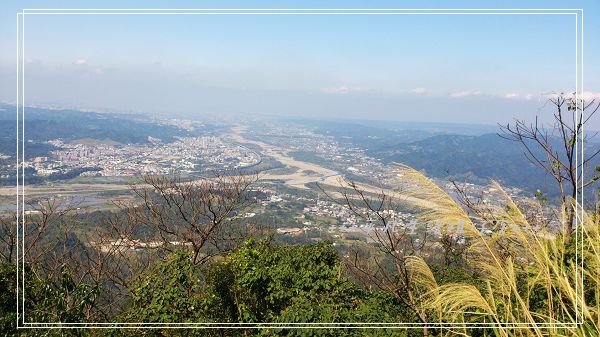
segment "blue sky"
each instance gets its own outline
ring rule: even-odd
[[[548,92],[575,89],[575,18],[571,15],[287,15],[188,15],[98,15],[27,15],[26,20],[26,102],[180,115],[197,115],[227,113],[293,115],[313,117],[387,119],[413,121],[492,123],[508,121],[513,118],[531,118],[542,109]],[[585,15],[585,89],[590,97],[600,96],[598,53],[600,33],[600,7],[596,1],[445,1],[441,2],[363,1],[314,2],[148,1],[9,1],[0,2],[0,63],[0,100],[10,102],[15,100],[15,13],[22,8],[344,8],[583,8]]]

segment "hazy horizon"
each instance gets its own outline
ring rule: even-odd
[[[552,116],[544,108],[548,95],[554,92],[569,92],[575,89],[574,15],[358,15],[28,15],[26,20],[25,58],[25,104],[53,104],[80,108],[146,112],[177,116],[232,113],[315,118],[340,118],[495,125],[517,119],[531,120],[539,113],[546,122]],[[7,53],[0,56],[0,100],[14,103],[15,55]],[[588,73],[598,68],[598,62],[591,57],[598,48],[593,33],[600,30],[594,12],[587,11],[585,65]],[[585,98],[600,97],[598,79],[586,75]],[[0,5],[4,16],[8,7],[37,8],[35,1],[18,3],[10,0]],[[14,50],[16,34],[5,34],[0,40],[5,50]],[[110,3],[86,4],[90,7],[128,7],[129,2]],[[403,8],[402,3],[379,3],[380,8]],[[544,7],[540,1],[531,1],[520,6],[531,8]],[[487,7],[512,7],[505,3],[488,2]],[[68,7],[71,2],[63,1],[52,7]],[[182,2],[172,4],[172,8],[190,7]],[[468,7],[473,2],[460,2],[452,5]],[[233,8],[245,7],[238,3],[227,2]],[[260,7],[274,8],[264,1]],[[348,4],[329,7],[354,7]]]

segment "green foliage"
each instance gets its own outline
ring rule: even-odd
[[[0,336],[9,336],[16,335],[16,322],[17,318],[16,314],[17,310],[16,295],[16,265],[4,263],[0,265]]]
[[[269,241],[248,240],[246,244],[230,255],[206,269],[193,264],[189,253],[180,251],[175,253],[167,260],[158,264],[134,283],[130,289],[133,294],[129,309],[123,316],[123,321],[150,322],[240,322],[244,323],[337,322],[397,322],[402,320],[403,308],[392,295],[365,290],[348,280],[337,253],[329,243],[295,246],[278,246]],[[133,331],[134,335],[210,335],[214,334],[237,335],[241,334],[252,335],[336,336],[341,335],[389,335],[392,331],[380,329],[370,331],[351,329],[292,329],[270,328],[222,331],[198,329],[193,331],[155,330]]]
[[[212,267],[208,275],[209,292],[206,308],[212,308],[212,314],[223,313],[222,319],[226,321],[247,322],[304,323],[319,322],[395,322],[401,320],[401,305],[390,295],[366,291],[349,281],[337,253],[329,243],[295,246],[274,246],[271,242],[250,240],[240,249],[222,263]],[[265,329],[260,332],[266,335],[323,336],[332,335],[364,335],[367,331],[340,329]],[[390,331],[378,330],[368,334],[386,334]]]
[[[47,322],[85,322],[86,312],[93,306],[100,288],[82,284],[76,285],[71,276],[64,269],[60,275],[58,282],[54,283],[49,279],[35,279],[35,272],[31,266],[25,265],[25,321],[42,323]],[[17,318],[17,264],[2,263],[0,267],[0,336],[78,336],[83,335],[87,332],[81,329],[69,330],[54,329],[42,330],[17,330],[16,326]]]
[[[201,286],[199,270],[192,262],[191,252],[186,251],[177,251],[165,261],[159,263],[148,272],[143,275],[130,287],[132,294],[130,309],[124,315],[122,321],[131,322],[194,322],[201,318],[200,314],[201,302],[200,292]]]
[[[229,289],[237,299],[238,320],[249,322],[273,321],[282,311],[291,304],[294,297],[296,301],[306,300],[310,301],[332,299],[342,296],[352,297],[356,291],[341,275],[341,266],[338,261],[337,252],[329,246],[324,244],[293,247],[272,247],[269,242],[250,242],[235,254],[228,258],[224,265],[233,276],[234,282]]]

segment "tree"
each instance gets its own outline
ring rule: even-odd
[[[587,134],[583,136],[583,128],[590,120],[600,107],[600,101],[597,105],[594,100],[588,101],[573,96],[569,97],[561,93],[548,100],[555,107],[554,123],[549,127],[538,121],[537,115],[534,124],[521,120],[517,120],[511,125],[501,126],[501,137],[518,142],[525,148],[524,154],[530,162],[547,172],[556,182],[560,192],[562,206],[565,218],[563,222],[565,226],[566,239],[568,240],[574,229],[576,200],[582,190],[596,182],[600,177],[600,168],[596,168],[593,177],[579,174],[600,151],[599,149],[589,154],[582,153],[585,145],[589,142],[590,138]]]
[[[130,308],[123,316],[123,320],[129,322],[154,322],[158,323],[183,322],[193,322],[200,318],[202,306],[200,292],[202,284],[200,278],[200,270],[193,262],[193,252],[180,250],[175,252],[164,261],[159,262],[143,274],[138,276],[130,286],[132,295],[129,304]]]
[[[371,236],[376,244],[376,249],[366,249],[362,247],[352,247],[344,260],[355,277],[365,286],[370,287],[374,286],[382,291],[393,294],[401,303],[413,313],[413,317],[407,320],[423,323],[429,322],[427,312],[421,309],[419,289],[413,286],[408,257],[417,254],[424,249],[429,242],[428,236],[429,232],[425,227],[421,238],[414,235],[408,227],[399,226],[391,221],[389,210],[398,209],[398,199],[383,191],[369,191],[359,184],[353,181],[343,179],[339,181],[341,189],[337,195],[327,191],[321,187],[321,191],[333,201],[346,207],[357,216],[375,225]],[[430,330],[423,328],[423,336],[428,336]]]
[[[42,323],[46,322],[61,323],[85,322],[89,317],[89,312],[95,304],[100,288],[96,286],[82,283],[76,284],[67,270],[60,275],[60,281],[57,285],[51,278],[37,278],[35,269],[27,263],[24,268],[25,274],[25,288],[20,290],[26,293],[24,302],[25,308],[25,321]],[[16,264],[0,263],[0,336],[78,336],[86,334],[85,330],[79,329],[21,330],[17,330],[16,326],[17,318],[17,268]]]
[[[133,186],[132,190],[141,200],[141,206],[133,204],[128,207],[127,221],[152,227],[160,240],[166,243],[175,241],[184,246],[189,246],[193,253],[193,263],[200,264],[207,261],[211,256],[232,250],[241,242],[245,236],[244,232],[234,230],[232,222],[237,214],[252,203],[247,193],[250,185],[257,180],[257,175],[233,175],[227,176],[215,174],[215,177],[186,182],[178,178],[158,176],[145,176],[141,185]]]
[[[136,281],[131,289],[133,294],[129,309],[124,315],[127,319],[140,322],[212,322],[235,323],[273,323],[390,322],[402,321],[403,307],[393,296],[381,292],[364,290],[349,280],[336,250],[328,243],[294,246],[277,246],[270,241],[249,239],[245,244],[221,261],[210,266],[193,264],[193,253],[189,251],[174,252],[165,262],[160,262]],[[220,331],[208,330],[186,331],[185,335],[201,334],[216,335],[268,335],[272,336],[291,335],[326,336],[353,335],[391,335],[393,330],[379,330],[369,331],[338,329],[295,329],[273,328],[269,329],[225,330]]]
[[[13,213],[5,216],[0,214],[0,257],[2,260],[2,262],[11,263],[15,261],[16,257],[16,251],[17,239],[16,232],[17,228],[16,223],[16,214]]]

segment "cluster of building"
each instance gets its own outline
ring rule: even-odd
[[[336,218],[340,228],[347,227],[370,227],[381,224],[380,218],[372,212],[368,211],[366,207],[356,210],[351,210],[349,206],[329,201],[317,200],[316,204],[304,207],[304,214],[308,215],[332,218]],[[384,218],[389,226],[394,226],[405,227],[413,223],[414,217],[412,214],[400,212],[392,209],[381,210],[379,215]],[[310,221],[304,223],[310,225]]]
[[[47,142],[60,149],[52,152],[52,157],[38,157],[26,163],[29,167],[34,168],[38,175],[45,176],[78,168],[96,167],[97,171],[84,172],[82,175],[112,176],[155,175],[171,174],[177,172],[197,172],[207,170],[218,170],[239,169],[255,165],[260,162],[261,158],[259,154],[243,146],[226,142],[218,137],[184,137],[170,143],[164,143],[152,137],[147,144],[115,144],[95,142],[87,143],[67,143],[60,140],[54,140]]]
[[[105,241],[107,242],[92,242],[91,244],[97,248],[100,252],[104,253],[121,252],[134,251],[138,251],[148,249],[154,249],[162,247],[172,246],[177,247],[191,247],[191,242],[169,241],[154,241],[144,242],[138,239],[120,238],[120,239]]]

